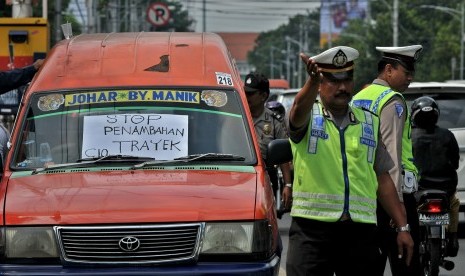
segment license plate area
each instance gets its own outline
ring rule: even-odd
[[[448,225],[450,221],[449,215],[448,213],[442,214],[421,214],[420,212],[419,216],[419,220],[421,224],[428,225]]]

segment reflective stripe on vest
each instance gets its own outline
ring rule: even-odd
[[[313,105],[312,114],[312,125],[308,146],[308,152],[314,154],[317,152],[317,143],[319,138],[323,139],[327,139],[329,137],[328,136],[325,132],[324,127],[325,121],[321,111],[318,105]]]
[[[379,95],[379,97],[378,97],[373,105],[372,109],[371,109],[374,113],[379,115],[378,110],[380,101],[389,93],[393,90],[389,88],[389,89],[386,90]]]
[[[370,164],[374,162],[375,154],[375,150],[376,144],[374,136],[373,117],[373,116],[370,112],[366,111],[364,111],[365,115],[366,123],[362,123],[363,125],[363,135],[361,138],[361,144],[364,144],[368,146],[367,160]]]

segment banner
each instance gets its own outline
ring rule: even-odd
[[[342,30],[347,26],[349,21],[355,19],[365,19],[368,7],[368,0],[321,0],[320,23],[320,47],[324,47],[325,44],[336,39]]]

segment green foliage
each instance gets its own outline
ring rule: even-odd
[[[257,71],[259,71],[271,78],[287,78],[287,70],[288,62],[292,73],[289,80],[291,87],[297,87],[298,73],[297,68],[301,62],[299,56],[301,49],[295,42],[289,44],[289,53],[287,53],[288,49],[286,35],[303,46],[307,45],[307,49],[302,49],[306,54],[311,55],[320,51],[319,46],[319,10],[305,15],[298,15],[291,18],[288,24],[282,25],[275,30],[267,32],[261,33],[257,39],[255,48],[248,54],[248,62],[254,65]],[[303,69],[301,79],[305,80],[306,74]],[[273,56],[273,62],[270,61]]]
[[[461,5],[464,0],[414,0],[404,1],[398,0],[399,5],[398,14],[398,46],[403,46],[415,44],[421,44],[424,48],[416,67],[416,73],[414,81],[442,81],[459,78],[460,72],[461,47],[460,43],[461,21]],[[380,52],[376,51],[375,46],[393,46],[393,0],[373,0],[369,1],[371,20],[356,20],[350,21],[348,27],[343,30],[339,37],[332,42],[332,46],[341,45],[351,46],[359,50],[360,56],[356,62],[355,79],[355,90],[359,90],[366,84],[371,83],[377,75],[377,64],[380,57]],[[284,38],[287,34],[298,41],[299,24],[305,20],[310,20],[314,22],[319,20],[319,10],[307,15],[298,15],[290,19],[289,23],[269,32],[263,33],[257,38],[257,45],[253,51],[248,54],[249,62],[265,74],[270,75],[270,46],[285,50],[287,45]],[[319,49],[319,27],[312,24],[306,24],[311,48],[308,53],[312,55],[320,52],[328,48]],[[286,60],[286,55],[275,50],[274,55],[276,60]],[[297,49],[293,45],[292,57],[297,56]],[[437,7],[447,7],[445,10]],[[455,68],[451,65],[455,63]]]
[[[414,81],[443,81],[459,77],[460,55],[460,0],[411,0],[409,1],[399,1],[398,20],[398,46],[403,46],[415,44],[423,45],[423,51],[416,67],[416,73]],[[375,50],[375,46],[393,46],[392,0],[371,1],[371,22],[361,22],[353,21],[349,23],[349,27],[343,31],[338,43],[351,46],[360,50],[360,57],[357,61],[355,76],[356,86],[359,90],[363,85],[371,82],[377,74],[377,63],[381,53]],[[357,34],[365,39],[358,41],[348,37],[344,37],[344,33]],[[455,10],[451,14],[430,6],[440,6]],[[456,67],[454,72],[451,70],[451,59],[456,59]]]

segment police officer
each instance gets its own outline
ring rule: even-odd
[[[33,78],[35,74],[43,63],[44,62],[42,59],[38,59],[32,65],[21,68],[8,71],[0,71],[0,94],[5,93],[12,90],[24,85],[30,82]]]
[[[248,103],[253,119],[256,134],[259,140],[261,154],[266,164],[267,145],[274,139],[279,139],[288,138],[287,132],[284,124],[283,117],[277,113],[265,108],[265,103],[269,96],[270,92],[268,79],[262,73],[254,72],[249,74],[245,77],[244,86]],[[282,196],[285,209],[289,209],[291,205],[292,185],[290,166],[289,162],[280,165],[285,185]],[[276,195],[279,187],[277,170],[275,166],[267,164],[267,171],[273,186],[274,194]]]
[[[403,261],[398,259],[396,247],[396,230],[391,224],[391,217],[381,208],[377,208],[380,247],[382,254],[378,265],[379,269],[378,275],[383,275],[388,257],[390,262],[392,275],[420,275],[419,256],[419,224],[414,193],[417,189],[417,169],[413,162],[410,115],[405,100],[401,93],[405,91],[413,79],[415,71],[414,66],[422,49],[422,45],[412,45],[401,47],[375,47],[383,54],[378,64],[378,77],[368,86],[354,96],[353,105],[365,107],[380,116],[380,133],[395,165],[389,173],[396,186],[399,198],[403,203],[412,237],[415,244],[412,264],[407,267]]]
[[[376,269],[375,261],[379,252],[376,240],[376,198],[393,218],[399,233],[397,237],[398,253],[409,263],[413,244],[395,187],[388,173],[393,163],[385,149],[379,136],[379,118],[369,111],[348,106],[353,94],[354,83],[353,79],[354,61],[359,55],[358,50],[344,46],[337,46],[311,58],[301,53],[301,59],[306,65],[310,77],[296,96],[289,115],[289,128],[294,166],[293,203],[291,211],[292,220],[289,232],[289,244],[287,256],[286,271],[288,276],[301,275],[374,275]],[[315,101],[319,93],[321,101]]]

